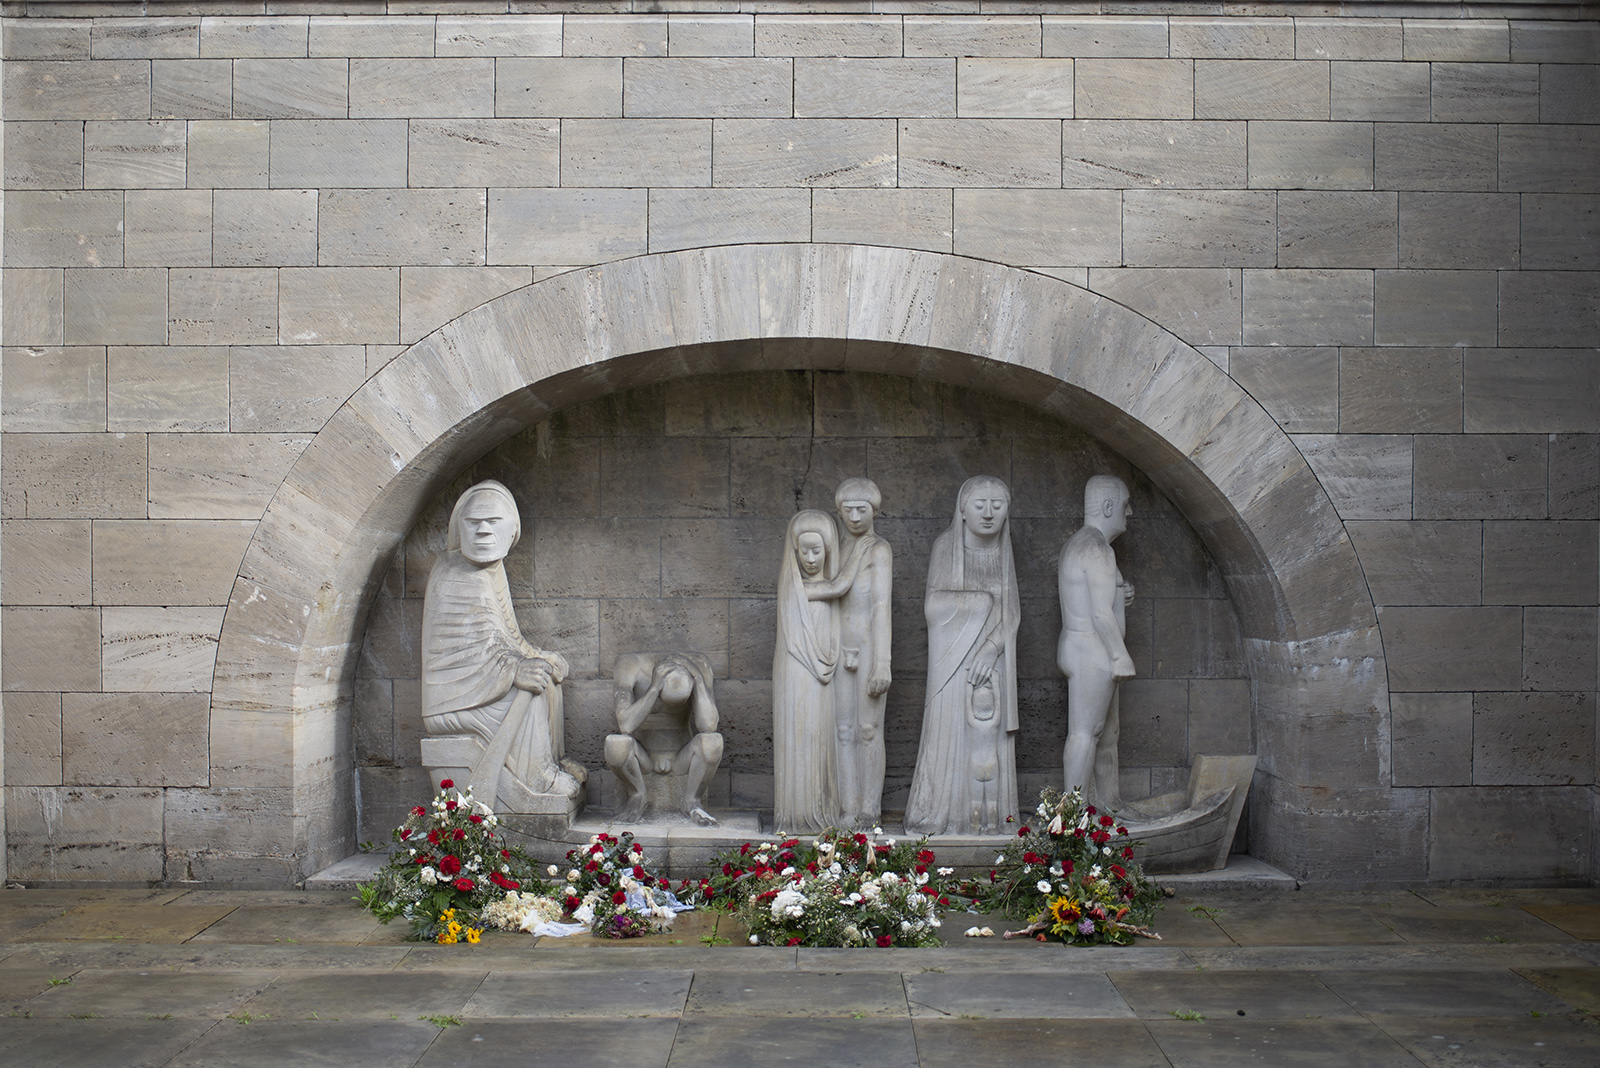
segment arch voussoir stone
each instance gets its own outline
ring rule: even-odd
[[[1353,549],[1323,489],[1293,444],[1262,407],[1208,359],[1155,323],[1108,298],[1045,275],[951,255],[868,246],[800,244],[719,247],[639,257],[560,275],[495,298],[427,336],[380,370],[347,401],[285,477],[247,553],[223,625],[213,697],[213,741],[218,785],[293,790],[297,862],[304,872],[341,858],[351,844],[339,799],[350,790],[345,758],[350,682],[361,623],[388,560],[424,504],[461,469],[499,441],[573,403],[683,375],[756,368],[841,368],[937,378],[1019,399],[1086,428],[1143,469],[1183,510],[1221,564],[1238,605],[1263,724],[1263,772],[1279,784],[1262,792],[1273,826],[1259,838],[1268,858],[1307,871],[1306,853],[1291,844],[1326,821],[1307,790],[1337,779],[1357,785],[1373,812],[1385,796],[1387,696],[1374,612]]]

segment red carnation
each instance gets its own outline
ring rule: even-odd
[[[429,842],[436,845],[440,843],[440,836],[438,830],[429,830],[427,837]]]
[[[1115,821],[1110,815],[1102,815],[1099,820],[1100,825],[1104,827],[1112,827]]]
[[[453,800],[445,802],[447,811],[455,811],[458,806],[457,802]]]
[[[452,779],[442,779],[440,785],[441,789],[450,789],[454,787],[454,783]]]
[[[642,854],[642,846],[636,842],[632,847],[632,851],[636,854]]]
[[[891,935],[884,934],[877,937],[876,944],[879,948],[887,948],[892,946],[893,942]]]
[[[416,806],[411,811],[411,815],[420,817],[426,815],[426,810],[421,806]]]
[[[584,865],[584,870],[590,872],[598,870],[598,862],[594,861],[590,861]]]
[[[644,869],[640,865],[635,865],[632,870],[633,876],[637,879],[643,879],[646,877]]]
[[[612,894],[612,903],[619,906],[626,904],[626,894],[622,891],[617,891]]]
[[[1133,855],[1133,851],[1131,847],[1125,847],[1122,854],[1125,859],[1131,859]]]
[[[565,899],[564,904],[569,912],[576,909],[581,905],[581,901],[578,897],[569,895]]]
[[[447,876],[457,875],[462,869],[462,862],[456,857],[452,855],[447,855],[439,861],[439,868],[440,872]]]
[[[1089,816],[1093,816],[1097,814],[1097,809],[1092,805],[1087,807],[1086,811]]]
[[[800,944],[802,940],[797,936],[792,936],[785,943],[786,946],[796,946]]]
[[[465,829],[458,828],[453,831],[453,840],[459,841],[464,840],[466,836]]]
[[[412,829],[408,828],[402,828],[400,835],[402,840],[406,840],[409,839],[412,833]]]
[[[509,849],[502,849],[500,852],[502,858],[509,859],[511,854]]]
[[[471,877],[463,877],[456,879],[453,885],[456,890],[466,893],[472,892],[476,887]]]
[[[470,822],[476,824],[481,824],[483,821],[483,816],[476,814],[474,814],[469,817]]]
[[[1018,837],[1025,837],[1029,833],[1030,829],[1028,826],[1024,825],[1017,831]]]

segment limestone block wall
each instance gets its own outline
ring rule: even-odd
[[[1365,877],[1415,880],[1588,878],[1593,874],[1600,610],[1600,26],[1588,4],[1416,5],[1029,3],[486,3],[199,3],[162,18],[131,4],[6,3],[4,12],[4,208],[0,477],[6,854],[13,879],[286,883],[306,872],[274,830],[305,804],[213,761],[212,666],[230,590],[257,522],[295,460],[343,401],[405,346],[484,300],[574,267],[678,248],[751,242],[849,242],[953,252],[1049,273],[1139,311],[1203,350],[1291,434],[1346,525],[1379,612],[1390,698],[1376,784],[1352,769],[1346,796],[1274,795],[1261,804],[1340,814],[1404,809],[1403,847]],[[1338,879],[1341,858],[1299,855],[1300,873]]]
[[[920,741],[927,663],[923,598],[932,543],[952,522],[956,489],[971,474],[997,474],[1012,487],[1011,533],[1022,603],[1018,667],[1022,729],[1016,739],[1019,778],[1026,793],[1060,783],[1066,686],[1055,664],[1060,621],[1055,571],[1061,546],[1082,524],[1083,483],[1094,473],[1115,473],[1131,483],[1135,516],[1118,547],[1121,570],[1138,593],[1129,611],[1128,643],[1140,676],[1124,685],[1121,700],[1121,760],[1127,797],[1183,788],[1194,753],[1253,752],[1251,700],[1238,621],[1219,569],[1177,508],[1128,462],[1085,433],[1011,401],[889,375],[782,371],[689,377],[579,405],[511,439],[464,471],[430,504],[397,553],[364,631],[354,696],[355,754],[361,785],[361,838],[382,838],[431,787],[419,755],[421,618],[427,576],[445,541],[448,517],[462,489],[484,478],[498,478],[517,495],[525,534],[506,562],[515,608],[531,641],[566,655],[574,671],[566,690],[566,751],[591,770],[589,801],[615,806],[617,785],[605,768],[603,740],[616,729],[611,672],[618,654],[655,648],[695,649],[711,660],[726,755],[710,793],[714,804],[772,809],[772,665],[776,635],[775,583],[786,522],[799,507],[833,509],[833,489],[847,476],[871,476],[885,495],[877,530],[895,552],[893,676],[886,717],[886,808],[903,809]]]

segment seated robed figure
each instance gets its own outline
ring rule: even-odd
[[[444,777],[472,787],[476,798],[502,812],[548,811],[549,796],[576,798],[584,775],[582,767],[563,759],[562,683],[570,669],[562,654],[537,648],[523,636],[513,609],[503,561],[522,534],[519,511],[509,489],[492,479],[470,487],[459,498],[450,518],[446,553],[435,563],[427,585],[423,625],[422,701],[424,726],[429,736],[422,741],[422,762],[430,768],[436,790]]]

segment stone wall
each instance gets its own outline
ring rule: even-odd
[[[1600,28],[1589,5],[1475,7],[1469,20],[1457,5],[1263,5],[1169,4],[1172,14],[1077,14],[1078,4],[878,4],[885,12],[697,11],[715,4],[517,4],[534,14],[383,14],[382,4],[326,5],[334,14],[249,14],[247,5],[193,3],[177,18],[118,17],[136,4],[6,4],[4,78],[3,655],[6,846],[13,879],[284,883],[304,874],[305,857],[274,829],[314,806],[283,782],[245,777],[217,753],[250,744],[210,707],[216,642],[247,545],[289,470],[342,402],[407,345],[486,299],[579,266],[681,248],[754,242],[854,242],[951,252],[1045,272],[1130,307],[1202,350],[1289,432],[1345,524],[1379,613],[1390,695],[1368,773],[1324,768],[1347,795],[1274,794],[1260,803],[1309,810],[1325,829],[1400,805],[1407,813],[1395,860],[1370,878],[1583,879],[1593,874],[1600,608]],[[1286,851],[1298,873],[1338,880],[1340,871]]]
[[[449,512],[464,487],[489,477],[510,486],[522,509],[525,535],[506,562],[515,607],[531,641],[565,654],[574,671],[566,690],[568,754],[591,768],[590,803],[616,804],[616,785],[604,766],[603,739],[616,728],[610,671],[618,654],[655,648],[687,648],[707,653],[713,668],[726,755],[710,796],[715,804],[772,808],[772,661],[776,637],[775,586],[785,526],[798,507],[833,509],[833,488],[853,474],[872,477],[885,494],[877,529],[895,553],[893,684],[888,701],[886,807],[902,809],[916,759],[923,709],[927,638],[922,599],[932,542],[952,521],[956,488],[975,473],[1000,475],[1013,489],[1012,536],[1022,600],[1018,671],[1021,730],[1015,744],[1024,792],[1059,783],[1065,732],[1065,684],[1055,664],[1060,619],[1055,567],[1061,546],[1082,524],[1083,483],[1094,473],[1115,473],[1129,481],[1135,515],[1118,547],[1121,570],[1138,594],[1129,611],[1129,646],[1140,675],[1123,688],[1121,754],[1127,797],[1183,788],[1193,753],[1253,752],[1251,701],[1238,623],[1219,570],[1179,511],[1129,463],[1086,434],[1016,403],[904,378],[830,372],[764,372],[683,379],[579,405],[511,439],[467,469],[431,503],[396,555],[365,631],[355,690],[354,717],[363,838],[381,838],[430,787],[419,761],[421,609],[429,569],[443,548]]]

